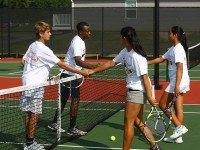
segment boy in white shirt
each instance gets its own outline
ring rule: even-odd
[[[67,64],[75,68],[80,69],[85,68],[92,69],[99,65],[95,65],[85,62],[86,48],[84,40],[90,37],[91,33],[89,24],[85,22],[79,22],[77,25],[77,31],[78,33],[72,40],[69,47],[64,60],[65,64]],[[72,88],[70,89],[66,86],[61,85],[61,113],[63,110],[70,95],[71,97],[70,116],[70,126],[67,132],[68,135],[84,135],[88,132],[78,129],[78,128],[76,124],[76,121],[78,113],[78,108],[80,100],[80,87],[76,88]],[[48,127],[51,129],[56,131],[58,127],[56,122],[57,118],[57,110],[54,117],[54,118],[52,122]],[[69,71],[65,70],[61,70],[62,74],[61,73],[61,78],[64,78],[72,76],[76,74],[76,73]],[[75,80],[70,83],[73,85],[79,85],[80,80]],[[61,132],[65,132],[65,130],[61,128]]]
[[[50,30],[50,26],[46,23],[41,21],[35,24],[35,32],[37,39],[37,41],[33,42],[29,47],[23,58],[22,63],[23,65],[24,63],[24,68],[22,78],[22,82],[25,86],[38,84],[47,81],[48,76],[51,68],[56,64],[60,67],[66,70],[72,71],[82,75],[87,76],[88,72],[87,70],[85,71],[80,70],[63,63],[60,59],[55,56],[52,50],[51,50],[45,45],[45,41],[50,39],[51,34]],[[36,142],[34,138],[37,124],[39,116],[42,112],[42,100],[44,92],[44,88],[39,88],[30,91],[26,91],[24,92],[20,101],[20,108],[21,110],[26,112],[25,118],[26,134],[26,143],[24,147],[24,150],[43,150],[43,146],[42,146]]]

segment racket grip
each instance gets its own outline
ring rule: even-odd
[[[155,85],[152,85],[151,88],[152,96],[155,100]]]

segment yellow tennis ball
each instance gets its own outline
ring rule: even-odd
[[[116,137],[115,136],[111,136],[110,139],[111,141],[115,141],[116,139]]]

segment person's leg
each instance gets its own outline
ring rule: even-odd
[[[27,147],[28,146],[32,144],[34,140],[35,134],[36,129],[39,116],[39,114],[30,112],[27,112],[26,115],[25,124],[26,122],[26,137],[27,135],[26,140]]]
[[[140,131],[143,135],[145,134],[144,131],[144,125],[145,127],[143,120],[143,115],[146,105],[145,104],[143,105],[142,106],[138,115],[135,121],[135,125]],[[157,146],[158,147],[156,143],[154,142],[153,142],[149,141],[149,144],[151,148],[153,148]],[[153,140],[151,141],[154,141],[154,138],[151,132],[149,132],[148,138],[151,139]]]
[[[129,150],[133,139],[134,137],[134,123],[141,108],[141,104],[134,103],[130,102],[126,102],[125,106],[124,123],[124,128],[123,145],[123,150]]]
[[[70,95],[70,92],[69,87],[68,89],[65,85],[61,84],[61,90],[60,88],[61,98],[61,113],[62,113],[66,105],[68,99]],[[56,110],[53,121],[51,122],[53,123],[57,123],[58,111],[58,109],[56,109]]]
[[[72,129],[76,127],[76,121],[78,113],[79,104],[80,100],[80,87],[77,87],[80,83],[80,80],[78,79],[73,81],[72,80],[71,85],[72,87],[76,87],[78,88],[71,88],[70,92],[71,98],[70,113],[70,129]]]
[[[76,127],[76,121],[78,113],[78,110],[80,98],[72,98],[71,104],[70,107],[70,127],[71,129]]]
[[[182,110],[180,110],[178,118],[174,112],[173,110],[172,113],[172,121],[176,128],[175,129],[173,133],[169,138],[165,138],[164,141],[169,142],[174,142],[181,143],[183,142],[182,139],[181,139],[177,141],[175,141],[189,130],[184,126],[182,125],[183,115],[183,110]],[[171,100],[173,99],[174,95],[173,93],[164,92],[160,100],[160,101],[159,105],[162,110],[164,111]],[[178,96],[176,100],[176,105],[177,105],[175,109],[181,108],[183,106],[181,106],[183,102],[183,96],[182,94]],[[182,115],[181,112],[181,111],[182,111]],[[180,99],[180,103],[179,101]],[[180,118],[180,122],[179,120]],[[181,107],[178,107],[179,106]]]
[[[175,114],[180,123],[183,124],[184,115],[183,112],[183,93],[178,96],[174,106]]]
[[[164,92],[160,99],[159,104],[160,109],[163,111],[167,108],[168,105],[172,100],[174,96],[174,94],[172,93]],[[181,124],[173,111],[172,112],[172,121],[173,123],[176,127],[181,125]]]

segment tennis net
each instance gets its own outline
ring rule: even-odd
[[[65,133],[60,134],[60,130],[54,132],[47,127],[51,122],[55,114],[55,110],[59,110],[57,120],[58,126],[61,122],[61,127],[66,130],[67,130],[69,126],[70,110],[70,98],[61,116],[59,107],[60,105],[60,100],[59,87],[60,83],[64,83],[81,77],[80,75],[57,80],[52,80],[38,85],[30,86],[22,86],[8,89],[0,90],[0,122],[1,120],[0,129],[0,149],[10,150],[11,149],[22,149],[25,142],[26,133],[25,132],[25,126],[24,121],[25,113],[20,110],[19,105],[19,100],[30,95],[30,91],[32,90],[37,93],[37,96],[43,96],[42,105],[42,114],[40,115],[36,131],[35,140],[36,138],[37,143],[44,145],[46,149],[52,149],[59,143],[63,143],[78,137],[70,136]],[[97,74],[88,79],[85,80],[81,87],[81,99],[80,101],[77,122],[79,129],[86,131],[89,131],[95,127],[95,126],[111,116],[123,108],[124,108],[124,102],[126,93],[125,82],[124,78],[126,76],[122,70],[123,66],[118,66],[105,72]]]
[[[200,43],[197,44],[193,46],[188,48],[188,68],[190,69],[198,65],[199,65],[200,61]]]

